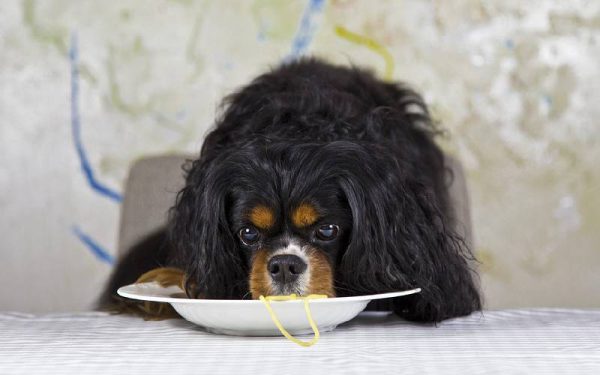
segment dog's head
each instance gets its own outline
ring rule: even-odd
[[[181,193],[175,213],[175,227],[177,242],[186,249],[184,262],[194,285],[198,286],[195,292],[205,296],[227,298],[257,297],[261,295],[314,294],[336,295],[336,273],[352,238],[353,228],[353,214],[345,190],[353,178],[346,169],[359,160],[351,161],[347,152],[355,153],[359,149],[346,141],[327,145],[309,144],[294,144],[289,142],[267,143],[258,141],[249,143],[240,148],[224,150],[214,160],[196,161],[188,174],[188,185]]]
[[[342,189],[338,183],[333,159],[331,153],[332,146],[320,150],[317,146],[281,143],[276,145],[251,145],[241,150],[234,151],[225,166],[221,167],[230,188],[225,197],[227,222],[238,256],[244,260],[244,277],[248,283],[248,290],[253,298],[263,295],[278,295],[295,293],[300,295],[317,294],[336,295],[334,284],[336,268],[347,247],[352,229],[352,214]]]
[[[258,142],[221,152],[216,156],[195,161],[189,171],[186,187],[181,191],[174,213],[171,231],[179,263],[189,275],[188,294],[206,298],[256,298],[260,295],[301,294],[353,295],[394,291],[415,287],[423,288],[424,303],[405,313],[423,314],[426,309],[429,314],[451,314],[453,310],[471,306],[476,295],[460,242],[451,232],[440,210],[433,190],[409,172],[411,168],[383,149],[371,143],[338,141],[324,144],[265,143]]]

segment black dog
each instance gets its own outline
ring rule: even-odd
[[[453,213],[449,203],[444,155],[433,141],[437,131],[420,96],[402,85],[382,82],[365,70],[333,66],[314,59],[308,59],[287,64],[259,77],[241,90],[226,99],[224,112],[204,142],[199,158],[188,166],[186,184],[173,207],[166,237],[158,234],[136,248],[120,263],[105,294],[105,303],[120,285],[132,282],[143,272],[155,267],[169,265],[183,269],[187,276],[186,293],[193,298],[239,299],[278,294],[326,294],[330,296],[346,296],[396,291],[420,287],[422,293],[393,300],[391,308],[401,317],[419,321],[437,321],[470,313],[481,308],[480,296],[469,263],[474,259],[463,240],[453,232]]]

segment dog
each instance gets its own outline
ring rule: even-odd
[[[441,131],[434,123],[421,96],[404,84],[383,82],[365,69],[332,65],[316,58],[307,58],[279,65],[226,98],[215,126],[206,137],[198,158],[187,165],[185,187],[179,192],[166,229],[151,236],[134,248],[118,263],[102,299],[104,305],[114,301],[117,287],[133,282],[145,271],[167,265],[185,271],[184,289],[189,298],[232,299],[257,299],[260,295],[317,294],[339,297],[399,291],[419,287],[422,293],[391,300],[387,307],[403,318],[414,321],[435,322],[480,310],[482,304],[472,252],[454,229],[454,214],[449,202],[449,173],[442,150],[434,142]]]

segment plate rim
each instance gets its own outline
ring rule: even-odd
[[[144,295],[137,293],[129,292],[128,289],[137,286],[135,285],[153,284],[157,287],[163,289],[170,289],[162,287],[157,282],[148,282],[150,283],[131,284],[121,287],[117,290],[117,294],[123,297],[138,300],[156,302],[174,303],[183,304],[230,304],[234,303],[255,304],[262,304],[263,302],[259,300],[245,300],[205,299],[198,299],[180,298]],[[358,296],[340,297],[316,299],[311,299],[309,303],[325,304],[339,302],[354,302],[399,297],[414,294],[421,292],[422,288],[414,288],[409,290]],[[302,299],[297,300],[279,301],[272,301],[279,303],[303,303]]]

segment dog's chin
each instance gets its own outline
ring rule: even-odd
[[[322,295],[326,295],[330,298],[336,297],[336,294],[333,288],[323,288],[314,290],[310,288],[306,288],[299,284],[302,283],[295,283],[282,285],[278,285],[273,282],[268,289],[263,290],[259,290],[255,289],[251,291],[252,299],[259,299],[260,296],[288,296],[292,294],[299,296],[306,296],[315,294]]]
[[[295,294],[299,296],[303,296],[309,294],[306,289],[299,285],[299,283],[292,283],[294,284],[276,285],[272,285],[272,295],[286,295]]]
[[[295,283],[280,285],[272,282],[269,288],[261,289],[255,289],[251,290],[252,298],[255,299],[259,299],[260,296],[284,296],[294,294],[299,296],[303,296],[311,294],[310,291],[302,287],[299,283]]]

